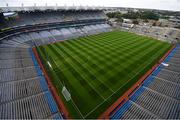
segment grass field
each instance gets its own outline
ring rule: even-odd
[[[58,93],[63,100],[68,110],[73,118],[96,118],[102,113],[111,105],[127,90],[160,59],[163,55],[166,52],[170,49],[171,45],[167,43],[152,39],[147,37],[141,36],[131,33],[119,31],[115,31],[111,32],[105,33],[80,38],[38,47],[37,50],[40,55],[44,65],[54,85],[57,89]],[[72,99],[70,101],[66,102],[61,92],[63,84],[64,84],[71,94]]]

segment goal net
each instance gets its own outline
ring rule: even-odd
[[[67,90],[65,86],[62,88],[62,93],[66,100],[67,101],[71,100],[71,95],[68,90]]]

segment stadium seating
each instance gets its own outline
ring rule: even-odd
[[[107,18],[105,14],[101,11],[95,11],[97,10],[91,11],[93,10],[89,11],[87,10],[85,11],[47,11],[45,15],[44,12],[44,11],[25,12],[19,12],[18,15],[18,19],[12,20],[7,21],[7,25],[10,27],[17,26],[26,25],[30,25],[46,23],[53,23],[65,21],[71,21],[82,20],[99,19],[105,19]]]
[[[131,105],[132,106],[125,111],[123,109],[124,113],[122,117],[121,115],[121,119],[127,119],[125,118],[132,119],[157,119],[157,117],[155,115],[151,114],[147,111],[146,111],[135,103],[131,101],[128,101]],[[115,119],[118,117],[113,118]]]
[[[59,113],[55,102],[48,88],[46,81],[42,75],[42,73],[38,65],[34,63],[32,53],[33,52],[26,48],[11,48],[7,47],[9,48],[0,48],[0,56],[2,56],[0,59],[0,113],[0,119],[12,119],[14,118],[19,119],[17,118],[25,119],[50,118],[62,118],[61,114]]]
[[[93,11],[84,10],[80,11],[61,11],[57,12],[53,11],[45,12],[23,12],[19,13],[19,19],[15,20],[11,20],[7,22],[8,27],[12,27],[11,29],[0,33],[0,72],[0,119],[63,119],[63,114],[58,110],[54,99],[52,96],[42,72],[30,48],[36,46],[47,44],[63,40],[80,37],[81,36],[111,31],[111,27],[105,22],[106,16],[102,11],[91,10]],[[86,20],[86,22],[78,21],[79,20]],[[44,24],[38,26],[34,24]],[[19,26],[24,25],[26,26]]]
[[[122,27],[123,30],[127,30],[133,32],[144,35],[149,35],[147,36],[153,37],[160,40],[165,41],[167,41],[171,43],[178,43],[176,42],[180,41],[180,31],[179,29],[164,27],[152,26],[138,25],[134,25],[132,28],[124,29],[124,27]]]
[[[178,44],[177,46],[166,58],[163,62],[164,62],[170,65],[165,67],[166,66],[161,65],[146,79],[141,87],[132,95],[128,101],[119,108],[116,112],[111,115],[111,119],[180,119],[180,113],[179,115],[180,107],[180,102],[179,104],[180,96],[180,92],[179,94],[180,86],[180,74],[179,67],[176,66],[180,66],[180,56],[179,58],[180,52],[180,48]],[[127,106],[127,103],[131,105]]]
[[[0,42],[0,64],[0,119],[44,119],[63,119],[62,113],[58,109],[54,99],[48,87],[47,83],[39,66],[32,52],[31,47],[43,45],[59,41],[75,38],[82,36],[101,33],[104,32],[108,32],[112,30],[105,20],[107,16],[101,11],[83,11],[50,11],[45,13],[41,12],[24,12],[19,13],[19,19],[6,22],[9,27],[25,25],[23,28],[18,27],[11,31],[6,33],[1,33],[2,36]],[[180,106],[179,102],[180,96],[179,92],[180,86],[180,48],[178,45],[172,53],[163,61],[170,65],[167,67],[161,65],[145,80],[143,84],[130,98],[127,102],[114,113],[111,115],[111,119],[162,119],[180,119],[179,110],[180,112]],[[145,34],[153,35],[158,33],[159,28],[152,28],[136,26],[132,31],[137,31],[142,34],[147,33]],[[178,36],[177,31],[166,29],[168,30],[160,30],[163,35],[167,34],[169,36]],[[35,24],[44,24],[43,26],[35,26]],[[166,38],[163,36],[157,36],[159,37]],[[43,23],[48,23],[47,26]],[[27,25],[32,25],[31,28]],[[88,22],[81,22],[86,20]]]
[[[97,34],[102,32],[106,32],[111,31],[111,27],[107,24],[99,24],[95,25],[89,25],[77,28],[70,27],[70,28],[53,29],[49,30],[45,30],[34,32],[23,33],[19,35],[15,35],[4,39],[2,40],[0,46],[6,46],[17,47],[21,47],[26,48],[34,46],[34,45],[39,46],[39,45],[52,43],[57,41],[69,39],[78,37],[86,35]]]

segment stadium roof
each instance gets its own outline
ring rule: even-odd
[[[65,5],[70,6],[98,6],[115,7],[123,7],[134,8],[151,9],[165,10],[180,11],[180,0],[0,0],[0,7],[4,7],[9,6],[9,7],[16,6],[20,7],[23,6],[34,6],[35,3],[37,7],[38,6],[42,6],[46,5],[49,6],[53,6],[57,4],[57,5],[61,6]]]
[[[5,12],[20,11],[31,11],[40,10],[42,11],[50,9],[51,10],[101,10],[106,8],[98,6],[29,6],[27,7],[2,7],[0,8],[0,12]]]
[[[13,12],[7,12],[9,13],[4,13],[2,14],[6,17],[11,16],[17,13]]]

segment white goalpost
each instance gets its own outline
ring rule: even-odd
[[[62,91],[62,93],[64,97],[66,100],[67,101],[71,100],[71,95],[68,90],[67,90],[65,86],[63,86]]]

